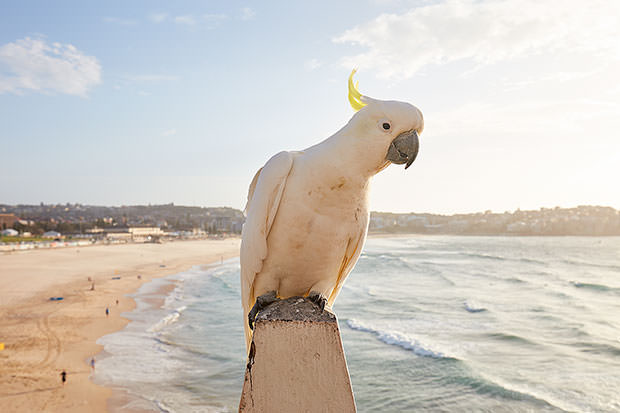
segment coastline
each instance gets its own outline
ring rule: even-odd
[[[90,379],[91,373],[88,361],[102,350],[102,346],[95,343],[101,336],[123,329],[129,321],[120,315],[135,308],[135,301],[126,295],[137,291],[140,286],[154,279],[181,272],[194,266],[213,263],[237,256],[239,249],[239,239],[181,241],[165,244],[134,244],[46,250],[23,251],[0,255],[0,340],[6,347],[0,354],[0,411],[77,411],[106,412],[114,408],[114,400],[122,399],[124,392],[95,384]],[[60,379],[61,370],[67,371],[67,383],[63,386]],[[62,301],[50,301],[50,297],[63,297]],[[105,308],[110,309],[110,315],[106,317]]]

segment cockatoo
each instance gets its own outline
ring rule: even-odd
[[[418,137],[422,132],[424,123],[421,111],[409,103],[394,101],[381,101],[362,95],[353,81],[354,69],[349,77],[349,101],[356,113],[344,127],[327,139],[302,151],[291,152],[283,151],[272,157],[255,175],[250,185],[245,209],[247,216],[243,229],[240,255],[241,269],[241,293],[245,320],[246,345],[249,352],[254,319],[259,310],[276,300],[293,296],[306,296],[323,309],[326,304],[331,307],[359,257],[365,241],[369,222],[368,191],[370,178],[392,163],[410,166],[417,156],[419,145]]]

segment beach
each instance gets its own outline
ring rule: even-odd
[[[89,363],[103,348],[95,342],[98,338],[123,328],[129,322],[120,315],[135,308],[134,300],[126,295],[135,291],[143,284],[153,279],[187,270],[194,266],[216,263],[238,255],[240,240],[235,238],[219,240],[179,241],[162,244],[95,245],[86,247],[20,251],[0,255],[0,343],[4,343],[4,350],[0,350],[0,412],[30,411],[63,412],[107,412],[114,390],[94,384],[89,378],[93,373]],[[67,372],[65,385],[61,381],[61,371]]]

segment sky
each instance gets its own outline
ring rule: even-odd
[[[393,165],[373,178],[370,202],[372,211],[454,213],[491,210],[497,212],[558,206],[603,205],[620,208],[620,0],[465,0],[417,1],[380,0],[292,2],[288,1],[39,1],[3,2],[0,8],[0,203],[76,203],[102,205],[174,204],[243,208],[252,176],[274,154],[283,150],[300,150],[326,139],[346,124],[354,112],[347,102],[347,77],[354,67],[361,92],[376,99],[408,101],[422,110],[425,120],[418,158],[409,170]]]

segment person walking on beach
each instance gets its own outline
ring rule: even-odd
[[[91,369],[94,373],[95,369],[95,359],[96,358],[92,357],[90,362],[91,368]]]
[[[66,380],[66,376],[67,374],[65,370],[64,370],[60,373],[62,384],[64,387]]]
[[[106,317],[110,316],[109,315],[109,308],[106,307],[105,314],[106,312]]]

